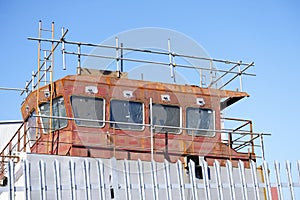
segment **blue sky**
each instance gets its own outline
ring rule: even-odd
[[[67,38],[72,40],[98,43],[117,33],[135,28],[148,27],[159,27],[172,29],[187,35],[204,47],[211,57],[236,61],[255,62],[255,67],[250,70],[258,76],[245,79],[244,90],[250,94],[250,98],[245,99],[235,105],[225,113],[231,117],[242,117],[253,120],[255,132],[261,132],[272,133],[271,137],[265,137],[266,159],[283,161],[287,159],[293,161],[299,159],[300,145],[299,115],[300,111],[300,84],[298,84],[300,68],[299,60],[300,56],[300,2],[295,0],[277,1],[272,0],[260,1],[185,1],[126,1],[62,1],[54,0],[46,4],[36,0],[30,1],[8,1],[0,0],[0,58],[1,62],[0,87],[12,87],[21,88],[25,86],[25,81],[30,79],[31,71],[36,69],[37,53],[36,43],[25,39],[30,36],[37,37],[38,20],[42,20],[44,25],[49,27],[51,22],[54,21],[58,29],[63,26],[70,30]],[[19,109],[22,99],[17,92],[0,91],[0,120],[21,119]]]

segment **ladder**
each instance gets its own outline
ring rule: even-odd
[[[36,78],[36,83],[32,85],[32,90],[36,89],[36,103],[35,110],[38,115],[42,115],[39,105],[42,103],[40,99],[43,94],[49,101],[49,116],[53,116],[53,78],[54,58],[55,42],[47,43],[42,44],[46,46],[42,46],[41,40],[38,40],[38,62],[37,71],[33,74]],[[36,130],[36,141],[40,136],[41,132],[48,134],[47,147],[47,152],[52,154],[53,150],[52,146],[53,137],[52,133],[53,118],[39,119],[37,116],[35,119],[38,128]],[[51,29],[44,29],[42,26],[42,21],[39,21],[38,33],[38,37],[41,38],[43,34],[51,34],[51,39],[54,40],[54,21],[51,25]],[[49,84],[48,90],[41,91],[40,89],[42,85],[46,85]],[[42,123],[42,120],[47,120],[47,123]],[[42,127],[46,125],[48,127]]]

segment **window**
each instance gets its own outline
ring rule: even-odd
[[[200,129],[202,130],[188,130],[188,134],[192,135],[193,134],[197,136],[214,136],[215,133],[210,130],[214,130],[214,111],[210,109],[197,108],[193,108],[189,107],[188,109],[187,107],[186,114],[187,128]]]
[[[35,114],[36,116],[35,109],[30,115],[27,121],[27,132],[26,132],[29,139],[30,148],[31,147],[32,147],[34,143],[35,143],[38,138],[40,138],[40,132],[36,125],[36,119]]]
[[[77,96],[72,96],[71,99],[71,103],[74,117],[76,118],[75,123],[79,126],[99,127],[103,127],[104,125],[105,108],[104,99],[100,98],[89,97]],[[92,121],[94,120],[100,120],[98,121]]]
[[[68,119],[64,119],[54,118],[57,117],[66,117],[66,112],[64,103],[64,99],[61,97],[59,98],[53,99],[52,106],[52,116],[54,116],[52,119],[52,123],[51,130],[57,130],[67,126],[68,121],[66,120]],[[46,103],[41,104],[39,108],[42,116],[46,116],[47,117],[42,117],[43,131],[45,132],[49,132],[50,128],[49,126],[50,126],[50,102],[46,102]]]
[[[180,130],[181,124],[181,111],[180,107],[176,106],[168,105],[157,104],[153,104],[152,107],[152,113],[153,125],[157,125],[159,127],[155,127],[155,132],[166,133],[166,132],[171,133],[180,133],[181,129]],[[171,127],[179,127],[177,128],[169,128]]]
[[[110,105],[110,120],[111,122],[110,126],[115,128],[118,129],[137,130],[141,130],[145,127],[139,124],[143,124],[143,104],[139,102],[128,101],[120,100],[111,100]],[[132,123],[130,124],[125,124],[127,123]],[[120,122],[122,123],[117,123]]]

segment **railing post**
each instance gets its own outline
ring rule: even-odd
[[[71,199],[75,199],[76,200],[77,198],[76,187],[76,183],[75,168],[75,162],[72,160],[70,160],[69,163],[69,168],[70,184],[70,193]]]
[[[198,199],[197,190],[197,186],[195,172],[195,164],[191,159],[188,164],[189,170],[189,174],[191,187],[192,193],[192,198],[193,200],[197,200]]]
[[[260,144],[262,155],[262,160],[265,161],[264,148],[263,134],[259,134],[260,138]]]
[[[253,125],[251,120],[249,120],[249,123],[248,121],[250,128],[250,132],[251,146],[251,152],[252,154],[255,153],[253,135]]]
[[[236,199],[235,194],[236,194],[235,191],[235,186],[234,182],[233,175],[232,163],[229,161],[227,161],[226,164],[227,173],[228,177],[229,187],[231,199],[234,200]]]
[[[91,187],[90,172],[90,162],[86,159],[83,164],[84,172],[83,171],[85,182],[84,180],[85,186],[86,199],[90,200],[91,198]]]
[[[278,162],[276,161],[274,162],[275,172],[276,178],[276,182],[277,188],[276,186],[278,193],[278,199],[281,200],[283,199],[282,189],[282,185],[280,175],[280,166]]]
[[[205,160],[201,160],[200,162],[201,164],[203,176],[205,192],[206,193],[205,197],[206,195],[206,200],[210,200],[211,198],[210,189],[209,178],[208,169],[208,165],[206,161]]]
[[[46,189],[47,191],[46,182],[46,163],[44,161],[40,160],[39,162],[39,166],[38,171],[39,171],[40,187],[40,199],[42,200],[47,199],[46,192],[47,192]]]
[[[8,152],[9,150],[8,155],[9,156],[13,155],[12,154],[12,141],[9,142],[9,147]]]
[[[157,173],[156,163],[153,159],[151,162],[151,174],[152,178],[153,192],[153,196],[155,200],[159,199],[158,195],[158,191],[159,187],[158,189]]]
[[[23,126],[23,150],[22,148],[23,152],[26,152],[27,148],[27,123],[24,123]],[[30,146],[29,147],[30,149]]]
[[[251,172],[253,185],[254,189],[254,193],[255,197],[256,200],[260,200],[259,188],[258,179],[257,172],[257,168],[256,163],[252,160],[251,159],[250,164]]]
[[[28,160],[22,160],[22,164],[24,179],[24,192],[25,198],[26,200],[31,199],[31,188],[30,175],[29,177],[30,171],[30,164]]]
[[[124,163],[124,175],[125,191],[126,195],[125,195],[127,200],[131,200],[131,192],[130,188],[131,190],[130,175],[129,164],[127,160],[125,158]]]
[[[223,188],[221,178],[221,172],[220,165],[219,161],[215,160],[214,165],[216,180],[217,185],[218,197],[219,200],[223,200]]]
[[[78,62],[77,71],[77,75],[80,75],[81,73],[81,46],[79,43],[78,46],[77,50],[78,52],[77,51],[78,56],[77,60]]]
[[[4,176],[4,172],[5,168],[4,170],[5,167],[4,162],[5,160],[4,151],[0,153],[2,154],[0,155],[1,159],[1,161],[0,165],[1,163],[0,168],[0,176],[1,178],[3,174]]]
[[[245,172],[244,163],[240,160],[238,163],[239,172],[240,176],[242,190],[243,198],[244,200],[248,200],[247,192],[247,188],[245,176]]]
[[[145,196],[144,178],[143,171],[143,165],[140,159],[139,159],[137,163],[138,171],[138,175],[139,187],[140,199],[143,200],[141,199],[146,199]]]
[[[20,137],[21,139],[20,132],[20,128],[17,132],[17,151],[20,152]]]
[[[184,187],[183,172],[184,170],[182,164],[182,163],[179,159],[176,164],[177,166],[177,171],[178,177],[179,187],[180,199],[187,199],[185,198]]]
[[[170,165],[168,161],[166,160],[164,160],[164,170],[165,178],[166,190],[167,196],[166,194],[167,200],[171,200],[172,198],[171,184],[170,177],[170,171],[169,167]]]
[[[58,160],[54,160],[53,167],[54,173],[54,177],[55,189],[56,199],[61,200],[62,198],[62,194],[61,177],[60,164]]]
[[[238,65],[238,72],[240,84],[240,90],[242,93],[243,89],[242,78],[241,65],[242,61],[240,61]]]
[[[268,163],[264,160],[262,165],[263,173],[264,181],[265,185],[266,199],[268,200],[272,200],[271,190],[271,186],[270,182],[269,173]]]
[[[14,168],[14,164],[12,160],[9,160],[8,165],[8,183],[9,191],[9,195],[8,195],[10,200],[14,200],[15,198],[15,183]]]
[[[290,161],[286,161],[286,170],[288,182],[288,186],[290,191],[291,200],[295,200],[295,195],[293,181],[291,171],[291,165]]]

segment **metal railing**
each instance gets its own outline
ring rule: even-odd
[[[19,162],[19,158],[18,154],[19,152],[23,152],[30,151],[29,142],[27,136],[26,121],[24,121],[12,137],[8,142],[6,146],[4,146],[2,150],[1,148],[0,159],[0,177],[2,177],[7,169],[6,164],[10,161],[17,162],[15,163]]]
[[[67,41],[65,37],[69,30],[62,28],[60,39],[54,39],[52,34],[52,39],[42,38],[40,33],[37,38],[33,37],[27,39],[37,41],[39,46],[40,47],[41,43],[47,43],[51,45],[51,51],[45,53],[43,60],[40,55],[41,47],[39,50],[39,63],[37,72],[32,72],[31,80],[26,82],[25,88],[23,89],[22,94],[26,91],[27,94],[37,88],[37,84],[46,78],[47,74],[52,70],[47,66],[47,63],[52,61],[55,52],[61,45],[62,60],[62,64],[64,71],[66,68],[66,55],[72,55],[77,57],[77,74],[81,74],[82,58],[86,58],[89,57],[97,59],[103,59],[110,60],[115,62],[117,72],[123,72],[123,62],[135,63],[140,64],[140,63],[170,67],[170,75],[172,79],[175,75],[175,68],[196,69],[199,73],[199,81],[191,84],[203,87],[203,73],[207,72],[210,77],[207,77],[208,83],[204,83],[209,87],[213,87],[219,89],[223,89],[230,83],[237,78],[239,78],[239,90],[243,91],[242,80],[242,76],[255,76],[255,74],[246,71],[253,66],[255,62],[247,63],[240,61],[233,61],[218,59],[202,57],[195,55],[188,55],[180,53],[177,53],[171,50],[171,42],[169,38],[166,42],[168,45],[168,50],[165,51],[161,50],[156,50],[126,47],[116,38],[115,45],[93,44],[94,43]],[[134,52],[153,56],[153,60],[149,60],[145,59],[126,57],[130,52]],[[187,59],[195,61],[203,61],[205,66],[199,65],[186,64],[185,62],[179,62],[182,59]],[[111,52],[106,54],[97,54],[89,53],[96,48],[107,50],[111,50]],[[41,27],[41,20],[39,23],[39,31],[43,30]],[[52,23],[52,32],[54,32],[54,23]],[[215,64],[219,64],[220,69],[216,68]],[[160,59],[154,57],[158,55]],[[159,56],[166,57],[163,59]],[[52,63],[51,68],[53,68]]]
[[[181,130],[179,131],[190,131],[193,133],[199,131],[204,131],[211,132],[215,134],[225,134],[228,138],[222,141],[228,146],[228,148],[236,150],[237,152],[254,153],[256,158],[260,158],[264,160],[264,151],[263,136],[267,136],[271,134],[257,133],[253,132],[252,127],[252,123],[250,120],[246,120],[233,118],[223,118],[225,120],[241,122],[243,123],[236,128],[232,129],[213,130],[179,127],[167,126],[148,124],[142,124],[123,122],[100,120],[87,119],[64,117],[37,115],[32,115],[32,117],[39,118],[48,118],[74,121],[78,120],[79,121],[98,122],[110,124],[118,124],[134,126],[140,126],[147,127],[151,130],[155,130],[157,128],[172,128]],[[58,137],[49,141],[39,141],[39,138],[30,138],[29,133],[29,129],[35,129],[41,134],[45,128],[41,127],[27,127],[27,120],[25,120],[7,144],[2,150],[0,154],[0,176],[2,176],[7,168],[6,165],[11,158],[15,162],[19,161],[18,153],[23,152],[30,151],[30,147],[37,142],[41,144],[48,145],[52,142],[51,146],[56,146],[58,147],[61,142]],[[130,129],[122,133],[108,132],[104,133],[111,137],[118,136],[122,137],[141,138],[145,139],[147,138],[156,139],[156,133],[147,134],[147,135],[136,136],[136,134],[130,134]],[[111,149],[112,145],[114,145],[114,151],[123,150],[127,148],[131,150],[132,146],[124,146],[120,147],[115,145],[114,142],[100,147]],[[149,147],[143,147],[142,151],[146,152],[153,153],[153,146]],[[193,147],[194,138],[198,136],[192,134],[190,139],[185,139],[186,142],[191,142]],[[210,142],[212,146],[216,141],[205,140],[206,144]],[[174,137],[172,140],[179,141],[183,139]],[[249,126],[249,130],[241,129],[248,126]],[[56,131],[49,129],[47,132]],[[64,128],[69,131],[75,131],[71,130]],[[100,134],[97,130],[96,134]],[[61,143],[65,144],[65,140]],[[48,154],[50,152],[43,152]],[[92,133],[90,130],[88,133]]]

